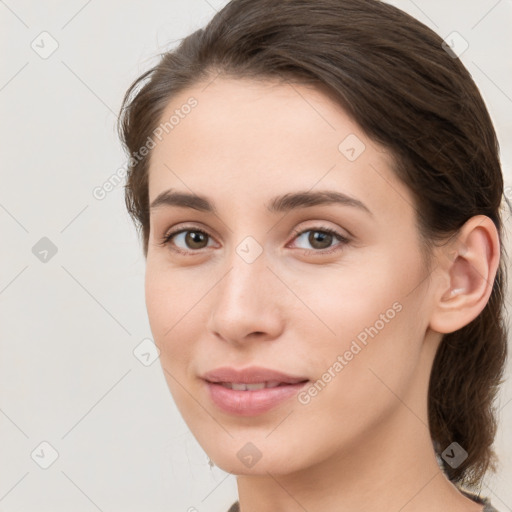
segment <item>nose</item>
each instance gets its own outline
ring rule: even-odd
[[[285,320],[284,315],[285,305],[282,298],[284,294],[283,284],[267,266],[268,263],[263,252],[255,261],[248,263],[236,253],[231,257],[229,270],[214,288],[214,293],[211,298],[213,304],[207,325],[207,330],[225,341],[236,344],[243,343],[253,339],[267,340],[276,339],[282,332]]]

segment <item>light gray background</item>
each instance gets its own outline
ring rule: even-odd
[[[178,40],[206,23],[226,1],[203,0],[135,2],[86,0],[52,1],[0,0],[0,40],[3,48],[0,75],[1,157],[0,220],[1,231],[0,312],[1,351],[0,366],[0,511],[106,511],[225,511],[236,497],[235,477],[208,465],[208,459],[186,427],[171,398],[158,359],[147,367],[133,354],[139,344],[151,336],[144,303],[144,257],[133,226],[125,210],[122,183],[99,201],[92,193],[126,165],[115,131],[115,119],[123,95],[131,81],[156,62],[158,53],[174,46]],[[457,30],[470,45],[461,57],[480,88],[495,123],[501,145],[506,184],[511,187],[512,137],[512,4],[511,0],[431,1],[396,0],[392,3],[413,15],[444,37]],[[500,425],[495,447],[502,461],[501,472],[482,489],[500,511],[512,511],[512,386],[508,379],[500,395]],[[43,263],[31,250],[45,236],[58,248],[56,254]],[[41,442],[47,441],[58,453],[58,458],[45,470],[39,466],[49,462],[52,451]],[[52,40],[42,32],[47,31],[59,46],[51,56],[42,59],[40,53],[51,49]]]

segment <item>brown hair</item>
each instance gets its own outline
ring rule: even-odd
[[[401,10],[376,0],[231,0],[205,27],[184,38],[178,47],[162,55],[159,63],[132,83],[124,98],[119,121],[120,136],[130,157],[125,191],[126,207],[142,237],[146,257],[149,237],[148,170],[150,154],[140,158],[138,152],[158,126],[164,110],[173,96],[190,86],[213,79],[220,74],[227,77],[285,81],[313,85],[328,91],[371,138],[389,149],[395,158],[395,173],[410,189],[415,197],[419,232],[427,249],[453,235],[472,216],[482,214],[492,218],[502,241],[501,201],[504,196],[497,137],[483,100],[469,73],[457,57],[442,45],[443,41],[435,32]],[[496,455],[492,448],[497,426],[494,403],[503,375],[507,354],[507,330],[504,318],[505,250],[501,242],[501,258],[489,300],[481,314],[465,327],[444,336],[435,358],[430,379],[428,405],[430,434],[442,469],[454,484],[477,486],[489,468],[496,472]],[[456,468],[446,465],[440,455],[455,440],[468,454],[467,459]]]

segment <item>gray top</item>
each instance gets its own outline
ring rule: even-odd
[[[483,512],[500,512],[492,506],[488,498],[482,498],[474,494],[467,492],[469,491],[460,490],[460,492],[469,498],[476,502],[484,505]],[[232,504],[232,505],[227,512],[240,512],[239,505],[239,500]]]
[[[492,506],[490,500],[487,498],[481,498],[481,497],[467,491],[465,491],[461,489],[459,489],[460,492],[477,503],[484,504],[484,508],[482,512],[500,512]],[[233,512],[240,512],[235,509],[235,511]]]
[[[237,500],[230,508],[228,511],[229,512],[240,512],[239,509],[239,503]]]

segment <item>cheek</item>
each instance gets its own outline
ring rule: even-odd
[[[172,304],[176,300],[173,296],[176,292],[175,288],[170,286],[169,280],[162,275],[148,257],[148,261],[146,266],[145,285],[145,300],[148,318],[155,343],[161,348],[161,344],[165,333],[173,324]]]
[[[148,316],[153,334],[158,342],[173,338],[175,333],[181,326],[181,322],[186,319],[187,311],[192,310],[187,314],[193,314],[192,306],[199,301],[207,286],[201,281],[200,276],[190,274],[185,271],[173,268],[159,254],[152,257],[148,256],[145,277],[145,299]]]
[[[322,328],[323,335],[315,337],[314,361],[318,379],[309,396],[304,396],[304,406],[314,412],[308,417],[317,418],[328,410],[333,419],[333,435],[339,435],[338,425],[342,424],[355,435],[372,425],[385,414],[401,404],[396,395],[404,397],[414,377],[415,368],[418,364],[426,327],[421,284],[424,270],[419,259],[409,252],[400,259],[396,254],[387,257],[383,254],[358,270],[339,273],[339,286],[332,277],[328,286],[321,286],[323,279],[318,282],[319,288],[327,292],[310,296],[312,306],[332,332]],[[313,339],[311,322],[307,338]]]
[[[366,316],[360,313],[357,321],[347,315],[340,325],[340,331],[335,343],[322,345],[315,356],[316,378],[295,406],[296,418],[300,418],[300,433],[310,437],[309,442],[328,453],[332,450],[333,443],[340,447],[364,443],[382,428],[390,417],[400,409],[407,400],[406,395],[413,384],[418,363],[421,334],[419,329],[413,334],[409,321],[414,310],[402,304],[402,309],[392,310],[397,314],[380,330],[370,330],[372,315],[368,315],[367,330],[360,330],[360,321]],[[356,337],[358,333],[364,333],[365,344]],[[346,335],[343,326],[350,323]],[[322,436],[317,435],[320,427]],[[351,337],[350,332],[357,334]]]
[[[390,249],[357,254],[354,259],[339,267],[326,268],[309,275],[304,275],[296,281],[297,293],[322,322],[318,322],[310,315],[302,321],[306,328],[306,319],[321,332],[324,348],[333,347],[339,350],[348,349],[351,340],[357,339],[362,343],[374,339],[386,338],[386,332],[390,333],[408,315],[421,314],[421,308],[416,312],[407,305],[412,304],[417,307],[418,293],[412,293],[424,279],[424,270],[417,256],[411,252],[400,252]]]
[[[214,274],[206,268],[200,270],[196,268],[180,269],[172,268],[168,263],[148,258],[145,279],[145,299],[148,318],[154,341],[160,351],[160,358],[163,369],[180,379],[189,379],[196,376],[186,373],[194,371],[194,363],[197,356],[197,341],[203,339],[205,335],[205,327],[209,313],[210,299],[209,293],[215,285],[218,280]],[[170,385],[174,388],[177,384],[170,378]],[[169,381],[169,376],[166,372],[166,377]]]
[[[193,313],[192,306],[198,300],[194,298],[194,293],[189,286],[185,290],[185,283],[180,280],[180,272],[172,272],[148,261],[146,268],[145,285],[145,299],[148,318],[154,341],[160,351],[160,360],[164,369],[174,374],[188,359],[187,347],[191,347],[191,343],[184,343],[183,337],[188,318]],[[192,334],[189,330],[188,337]]]
[[[167,385],[176,407],[185,422],[199,439],[211,440],[211,417],[205,413],[205,407],[199,402],[199,383],[194,372],[199,347],[197,341],[203,338],[206,323],[207,303],[208,297],[204,295],[214,283],[206,284],[197,276],[181,271],[170,271],[163,266],[157,267],[150,264],[146,268],[145,294],[149,322],[155,343],[160,351],[160,363]]]
[[[194,408],[194,402],[188,392],[189,386],[187,373],[194,355],[193,351],[194,347],[192,340],[197,334],[192,330],[197,328],[197,324],[190,321],[193,316],[192,306],[197,301],[190,290],[183,290],[184,285],[179,279],[179,272],[170,272],[149,262],[146,267],[145,288],[145,298],[148,318],[154,341],[160,352],[160,364],[170,392],[177,407],[183,417],[188,419],[188,415]]]

